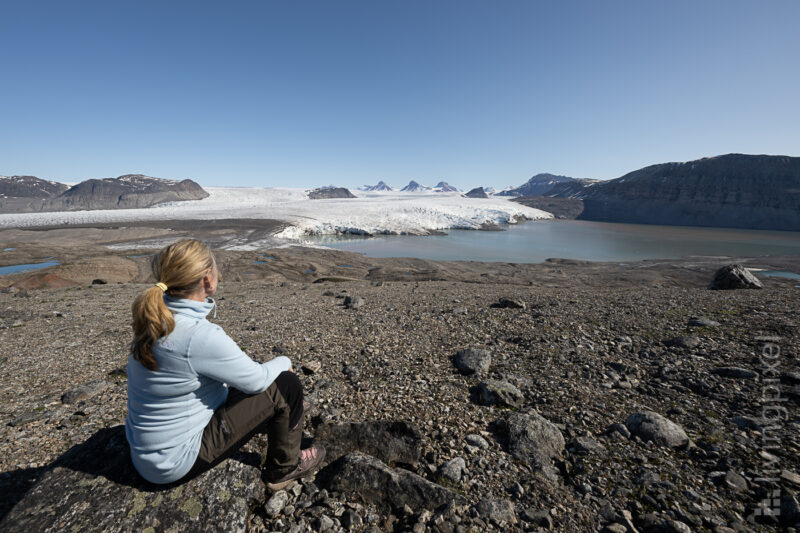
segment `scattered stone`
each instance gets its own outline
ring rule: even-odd
[[[782,470],[780,476],[781,479],[794,485],[800,488],[800,476],[795,472],[787,470]]]
[[[317,477],[328,490],[348,494],[357,494],[363,502],[371,503],[386,511],[398,510],[407,505],[412,509],[434,509],[451,502],[464,504],[464,498],[452,491],[429,481],[409,471],[399,468],[395,470],[376,458],[357,451],[341,457],[318,473]]]
[[[763,284],[747,269],[743,266],[739,264],[732,264],[723,267],[717,270],[712,281],[707,289],[713,290],[759,289],[763,288]]]
[[[480,500],[476,507],[478,513],[481,517],[489,520],[497,526],[502,528],[507,525],[513,525],[517,523],[517,519],[514,506],[511,501],[504,499],[491,499],[485,498]]]
[[[664,341],[664,345],[686,349],[692,349],[698,346],[700,342],[699,338],[695,336],[680,336],[671,338]]]
[[[746,491],[748,487],[747,480],[746,482],[745,478],[733,470],[729,470],[726,474],[724,480],[725,484],[730,488],[737,491]]]
[[[111,384],[104,380],[97,380],[85,384],[69,391],[62,395],[61,402],[65,404],[71,404],[88,399],[111,386]]]
[[[512,486],[507,491],[517,498],[521,498],[525,493],[524,487],[518,482],[514,482]]]
[[[316,528],[315,526],[316,531],[323,532],[331,530],[335,527],[335,523],[331,518],[324,514],[323,514],[316,520]]]
[[[349,296],[345,296],[343,303],[344,307],[348,309],[358,309],[364,306],[365,302],[364,298],[360,297],[353,296],[347,295]]]
[[[735,379],[751,379],[758,376],[757,372],[738,367],[728,366],[730,367],[717,367],[712,369],[710,373],[723,377]]]
[[[97,278],[98,279],[93,279],[91,283],[93,285],[104,285],[108,283],[107,281],[103,279]]]
[[[477,447],[481,449],[489,449],[489,442],[480,435],[476,434],[470,434],[466,436],[466,441],[469,445]]]
[[[700,327],[716,327],[720,326],[720,323],[705,317],[697,317],[689,320],[688,323],[689,326]]]
[[[615,522],[615,523],[608,524],[603,528],[602,533],[626,533],[628,530],[626,526],[620,523]]]
[[[527,509],[522,513],[521,518],[525,521],[546,529],[552,529],[553,523],[549,511],[543,510],[535,511],[531,509]]]
[[[569,447],[574,453],[582,454],[586,454],[605,451],[605,447],[591,436],[579,436],[572,440]]]
[[[48,413],[46,413],[42,410],[43,411],[34,411],[22,414],[7,424],[10,426],[17,427],[21,427],[35,421],[40,420],[48,416]]]
[[[363,519],[358,513],[351,509],[347,509],[342,515],[340,519],[342,525],[345,529],[350,530],[358,529],[363,523]]]
[[[305,361],[301,366],[302,371],[306,374],[309,375],[317,373],[321,370],[322,366],[321,362],[314,360]]]
[[[511,407],[518,407],[524,399],[524,395],[513,385],[505,381],[495,380],[487,380],[479,384],[478,391],[481,405],[495,405]]]
[[[453,309],[453,311],[452,311],[454,315],[465,315],[468,313],[468,309],[465,307],[458,307]]]
[[[466,463],[464,459],[460,457],[457,457],[442,464],[438,470],[439,475],[455,483],[457,483],[461,481],[462,474],[467,473]]]
[[[288,494],[283,489],[274,493],[264,505],[264,510],[268,517],[274,518],[280,515],[289,500]]]
[[[630,438],[631,433],[625,425],[620,423],[612,423],[606,430],[607,435],[619,434],[626,439]]]
[[[484,349],[469,348],[467,349],[458,351],[455,358],[455,365],[461,373],[468,375],[473,374],[484,375],[488,372],[491,362],[491,354],[488,350]]]
[[[521,301],[509,298],[504,297],[500,298],[498,302],[491,304],[491,307],[497,308],[526,309],[526,303]]]
[[[740,429],[745,429],[760,430],[763,424],[761,420],[754,417],[748,416],[735,416],[729,420],[734,424]]]
[[[688,444],[689,439],[682,427],[670,420],[657,413],[650,411],[632,413],[626,420],[625,425],[632,434],[638,436],[644,441],[651,441],[657,444],[672,447],[680,447]]]

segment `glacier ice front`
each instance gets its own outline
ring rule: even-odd
[[[141,209],[128,209],[12,214],[0,215],[0,227],[25,227],[45,225],[179,219],[204,220],[224,218],[274,219],[284,221],[290,224],[274,236],[283,239],[297,239],[304,235],[317,235],[346,233],[370,235],[385,234],[424,235],[447,229],[477,229],[486,224],[512,224],[525,219],[532,220],[552,218],[552,214],[512,202],[507,198],[476,199],[463,197],[458,193],[429,193],[371,192],[352,199],[309,200],[305,189],[206,187],[210,197],[195,201],[172,202]]]

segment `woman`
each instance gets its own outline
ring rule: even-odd
[[[153,258],[152,269],[157,283],[140,294],[132,305],[134,337],[128,363],[128,410],[126,434],[135,468],[149,482],[164,484],[190,478],[224,460],[259,431],[269,435],[265,477],[274,491],[287,485],[293,480],[314,472],[324,458],[324,448],[317,444],[300,451],[304,410],[302,385],[292,370],[290,359],[280,356],[260,365],[250,359],[220,327],[205,319],[213,308],[216,317],[216,305],[211,296],[215,294],[220,278],[215,260],[209,248],[198,240],[182,240],[164,248]]]

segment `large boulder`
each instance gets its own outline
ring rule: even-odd
[[[651,441],[656,444],[671,447],[680,447],[688,444],[689,438],[681,426],[659,414],[651,411],[632,413],[625,421],[625,425],[632,435],[638,436],[644,441]]]
[[[509,444],[509,450],[512,456],[521,461],[529,464],[552,480],[557,478],[557,472],[552,463],[553,459],[560,458],[565,446],[565,440],[561,432],[556,426],[537,412],[533,411],[528,413],[514,413],[508,420]]]
[[[377,458],[358,452],[354,452],[341,457],[318,473],[316,478],[330,491],[335,491],[347,494],[357,494],[363,502],[372,503],[385,512],[402,511],[406,505],[415,511],[423,509],[434,510],[453,501],[459,504],[465,503],[463,497],[444,487],[431,482],[412,472],[399,468],[391,468]]]
[[[0,531],[102,531],[106,532],[151,531],[195,532],[200,530],[245,532],[250,507],[264,498],[264,489],[257,455],[239,452],[216,467],[185,483],[160,486],[151,484],[139,477],[131,462],[123,425],[97,431],[87,442],[73,447],[49,467],[36,484],[22,496],[0,523]]]
[[[326,461],[331,462],[351,452],[358,451],[374,456],[388,464],[402,463],[407,464],[412,464],[419,461],[421,453],[421,434],[417,427],[404,421],[370,421],[358,423],[344,423],[340,424],[322,423],[315,429],[315,439],[325,445],[326,451]]]
[[[707,289],[716,290],[753,289],[762,289],[763,285],[750,271],[740,264],[732,264],[723,267],[717,270],[712,281]]]

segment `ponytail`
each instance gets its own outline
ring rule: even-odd
[[[150,370],[157,370],[157,364],[152,352],[152,344],[158,339],[169,334],[174,330],[175,324],[174,318],[164,302],[162,289],[154,285],[137,296],[132,306],[134,338],[132,344],[133,358]]]
[[[193,292],[210,268],[214,267],[215,263],[211,250],[199,240],[189,239],[179,241],[166,247],[153,257],[151,267],[157,283],[138,295],[132,305],[132,327],[134,335],[131,345],[131,353],[134,359],[150,370],[157,370],[158,366],[152,350],[155,341],[170,334],[175,329],[175,321],[171,311],[166,305],[163,299],[164,292],[174,297],[185,297]]]

